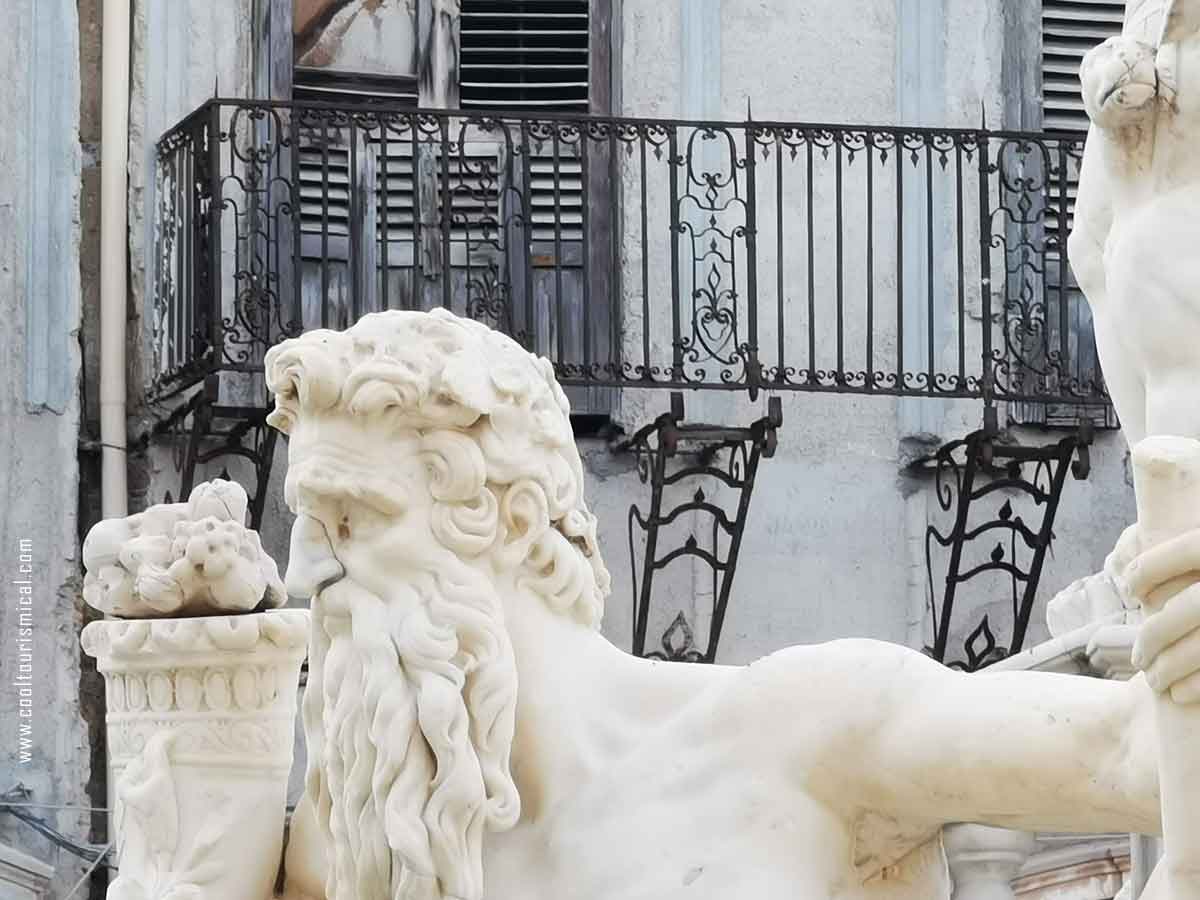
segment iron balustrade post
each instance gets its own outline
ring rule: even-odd
[[[957,278],[957,365],[958,386],[961,388],[967,385],[966,362],[966,348],[965,344],[967,327],[965,270],[965,241],[966,237],[964,200],[963,169],[964,164],[961,138],[955,140],[956,206],[956,221],[957,235],[956,246]]]
[[[814,187],[813,183],[814,173],[813,143],[815,136],[812,132],[805,129],[804,134],[806,153],[806,228],[807,250],[807,353],[807,377],[801,383],[816,383],[818,368],[816,357],[816,291],[815,238]]]
[[[777,319],[776,328],[777,362],[774,380],[778,383],[786,382],[785,311],[784,267],[784,217],[783,186],[784,182],[782,133],[775,129],[774,138],[776,190],[775,194],[776,210],[776,291]]]
[[[292,232],[291,252],[286,264],[291,267],[292,307],[292,320],[288,329],[293,336],[303,331],[305,324],[303,320],[302,281],[303,268],[302,263],[302,200],[301,185],[299,121],[302,114],[300,110],[292,108],[289,115],[290,171],[289,197]]]
[[[328,117],[330,113],[324,111],[320,114],[321,128],[321,180],[322,186],[321,209],[321,293],[320,302],[321,328],[331,328],[329,318],[329,287],[330,283],[329,262],[329,139]]]
[[[651,342],[652,323],[649,290],[649,253],[647,143],[647,134],[644,127],[638,127],[640,155],[640,251],[642,299],[642,357],[641,378],[648,382],[652,380]]]
[[[451,251],[452,217],[452,193],[449,162],[450,149],[448,120],[443,114],[439,118],[441,185],[441,224],[442,262],[440,274],[442,281],[442,306],[448,310],[452,308],[452,279],[453,263]]]
[[[534,226],[532,197],[533,191],[532,182],[533,174],[528,120],[521,120],[521,150],[523,173],[521,188],[523,227],[523,245],[522,262],[524,274],[525,327],[528,330],[525,347],[532,352],[537,352],[533,273],[532,265]]]
[[[926,193],[926,236],[925,272],[927,281],[926,302],[926,365],[927,391],[931,396],[936,394],[937,373],[936,360],[935,321],[937,316],[935,278],[934,237],[935,231],[933,146],[934,136],[926,135],[925,142]]]
[[[552,123],[552,175],[553,197],[555,299],[553,329],[556,339],[556,361],[560,366],[566,363],[565,341],[567,328],[564,313],[564,299],[562,235],[561,178],[561,163],[560,132],[558,123]]]
[[[670,199],[670,233],[672,324],[672,365],[671,380],[680,382],[684,381],[682,332],[681,321],[680,259],[679,244],[682,233],[680,218],[679,174],[677,169],[685,163],[679,158],[677,126],[669,126],[668,145],[668,160]],[[649,328],[648,322],[642,327]]]
[[[875,200],[874,195],[874,157],[876,137],[874,132],[867,131],[865,152],[866,210],[865,232],[866,236],[866,310],[865,339],[866,345],[865,388],[869,391],[875,387],[874,344],[874,288],[875,274],[874,241]]]
[[[746,384],[751,401],[756,400],[763,380],[758,344],[757,225],[757,196],[755,142],[755,125],[748,119],[744,129],[744,159],[746,171],[746,193],[744,235],[746,251],[747,281],[747,343],[744,360]],[[736,164],[731,164],[731,177],[736,187]]]
[[[389,179],[389,117],[381,112],[375,117],[379,128],[379,148],[378,155],[380,167],[378,194],[379,235],[381,260],[378,273],[371,274],[379,279],[380,309],[385,310],[391,309],[390,296],[390,260],[391,229],[390,218],[390,197],[391,187]]]
[[[988,187],[990,179],[990,140],[986,131],[979,131],[976,138],[978,143],[980,256],[980,265],[982,370],[980,381],[980,389],[986,410],[993,408],[996,399],[992,355],[992,309],[991,296],[992,278],[991,249],[991,212],[988,200]]]
[[[895,186],[896,242],[896,359],[895,379],[897,390],[903,393],[905,386],[904,351],[905,339],[905,294],[904,289],[905,279],[904,212],[903,137],[897,134],[895,150],[895,165],[896,169]]]
[[[1059,390],[1064,392],[1076,390],[1071,377],[1072,371],[1069,342],[1069,287],[1070,273],[1067,249],[1069,240],[1068,213],[1069,192],[1068,161],[1065,143],[1061,139],[1057,142],[1059,166],[1058,241],[1058,261],[1059,339],[1060,349],[1059,370]],[[1048,292],[1043,276],[1043,291]],[[1068,386],[1062,385],[1065,380]]]
[[[412,256],[410,297],[413,310],[423,307],[422,299],[424,294],[423,225],[422,195],[423,191],[424,171],[422,164],[422,149],[420,139],[420,116],[415,113],[405,114],[411,130],[411,168],[413,212],[412,217]]]
[[[581,206],[581,223],[582,307],[581,311],[582,325],[582,376],[589,379],[592,375],[593,354],[592,339],[591,266],[590,262],[591,250],[590,233],[591,207],[589,203],[590,174],[588,140],[589,136],[586,128],[580,127],[578,137],[579,142],[578,149],[580,158],[582,199]]]
[[[222,243],[222,208],[221,137],[221,105],[216,101],[209,101],[207,154],[209,159],[209,191],[208,242],[209,291],[208,304],[212,366],[220,368],[224,357],[222,267],[221,251]]]
[[[345,328],[357,321],[362,309],[362,296],[364,292],[362,258],[363,224],[361,218],[360,192],[362,185],[358,151],[358,130],[356,121],[352,116],[348,126],[348,147],[349,169],[347,204],[348,218],[347,276],[349,287],[349,321],[340,321],[336,327]],[[345,304],[341,308],[345,316]]]
[[[844,209],[844,156],[846,133],[834,134],[835,147],[835,192],[834,207],[835,215],[834,242],[836,282],[835,292],[836,312],[836,365],[835,384],[846,384],[845,350],[845,289],[844,254],[845,232]]]

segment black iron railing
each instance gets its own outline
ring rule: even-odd
[[[1083,149],[1079,135],[758,122],[737,123],[420,111],[400,107],[213,100],[164,135],[158,149],[153,391],[161,397],[219,371],[255,371],[267,347],[308,327],[340,327],[375,309],[445,306],[508,331],[531,349],[550,357],[566,385],[808,391],[1104,404],[1106,399],[1088,334],[1077,328],[1084,299],[1072,287],[1067,256],[1071,189]]]

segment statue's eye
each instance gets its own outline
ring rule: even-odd
[[[363,502],[349,502],[341,504],[336,523],[337,540],[344,542],[353,538],[360,539],[365,539],[382,525],[386,523],[386,517]]]

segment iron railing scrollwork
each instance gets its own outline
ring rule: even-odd
[[[341,327],[368,311],[446,306],[501,329],[550,360],[567,387],[799,391],[1084,404],[1108,403],[1082,323],[1084,299],[1070,287],[1068,186],[1080,164],[1082,137],[1069,134],[768,122],[703,122],[542,114],[418,110],[382,103],[356,107],[334,103],[212,100],[164,135],[157,148],[153,396],[182,390],[219,371],[256,372],[267,347],[308,327]]]

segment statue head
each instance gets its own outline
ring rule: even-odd
[[[297,515],[288,588],[313,592],[314,630],[304,716],[309,745],[309,791],[331,846],[335,897],[482,897],[482,831],[512,827],[519,815],[519,802],[509,769],[518,679],[504,614],[525,604],[540,604],[579,627],[597,627],[610,581],[596,547],[596,523],[582,500],[582,468],[568,418],[568,404],[548,364],[484,325],[438,310],[427,313],[394,311],[369,315],[345,332],[314,331],[273,348],[266,358],[267,382],[277,401],[270,422],[290,437],[286,500]],[[309,579],[292,575],[314,557],[322,558]]]

